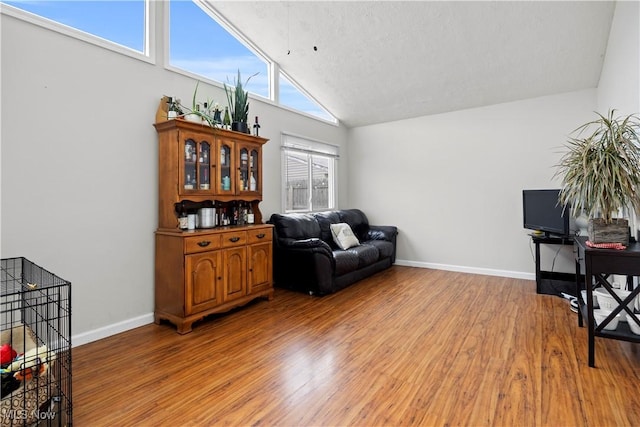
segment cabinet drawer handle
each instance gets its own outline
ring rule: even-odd
[[[260,233],[259,235],[258,233],[256,237],[260,239],[264,238],[265,236],[265,234],[264,233]]]
[[[232,237],[228,239],[232,242],[236,242],[240,240],[240,238],[238,237]]]
[[[209,246],[211,242],[209,241],[201,241],[196,244],[201,247],[205,247]]]

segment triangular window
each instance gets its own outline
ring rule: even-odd
[[[233,85],[239,69],[244,84],[247,78],[259,72],[259,74],[252,78],[246,88],[249,92],[269,99],[269,68],[267,62],[250,50],[216,20],[212,11],[203,9],[197,4],[191,1],[181,1],[171,0],[170,5],[170,41],[169,64],[174,67],[219,82]]]
[[[279,98],[280,104],[295,110],[335,123],[336,119],[310,97],[304,93],[295,85],[281,72],[279,76]]]

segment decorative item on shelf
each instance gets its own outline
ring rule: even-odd
[[[583,236],[587,236],[588,234],[588,227],[589,219],[587,215],[583,212],[581,212],[575,219],[575,224],[578,230],[578,235]]]
[[[180,100],[174,97],[165,95],[161,99],[158,108],[156,112],[156,123],[165,122],[163,121],[171,120],[183,115],[179,105]]]
[[[248,91],[245,91],[242,83],[240,69],[234,82],[234,89],[230,88],[226,83],[223,83],[231,116],[231,128],[232,130],[244,133],[249,133],[248,125],[247,124],[248,118],[249,102]],[[246,80],[244,86],[246,86],[251,78],[260,73],[255,73]]]
[[[155,118],[155,122],[158,123],[168,120],[168,113],[170,96],[162,96],[157,109]]]
[[[579,127],[573,132],[576,136],[569,139],[566,152],[556,166],[558,169],[554,176],[562,176],[562,185],[559,202],[571,204],[571,212],[575,218],[583,212],[589,217],[588,230],[590,243],[621,243],[626,246],[629,241],[629,228],[628,219],[619,217],[624,210],[640,211],[640,141],[638,135],[640,131],[640,118],[633,114],[621,117],[615,117],[615,110],[610,110],[606,116],[596,113],[598,118]],[[579,136],[588,131],[586,138]]]
[[[225,112],[223,122],[223,128],[226,129],[230,129],[231,127],[231,121],[228,107],[225,107]]]
[[[249,204],[249,206],[247,214],[247,223],[250,224],[254,224],[255,220],[255,218],[251,204]]]
[[[214,106],[213,113],[213,119],[214,125],[219,128],[222,124],[222,119],[221,115],[222,111],[221,108],[217,102]]]
[[[173,97],[168,97],[167,104],[167,119],[169,120],[176,119],[177,117],[181,115],[181,111],[179,107],[178,106],[176,99]]]
[[[255,119],[253,127],[255,136],[259,136],[259,133],[260,125],[258,121],[258,116],[255,116]]]

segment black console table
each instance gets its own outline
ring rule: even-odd
[[[545,244],[564,245],[573,246],[574,244],[573,236],[566,236],[562,237],[558,236],[551,236],[530,234],[532,240],[535,245],[535,263],[536,285],[536,291],[538,294],[547,293],[543,288],[543,279],[548,278],[553,278],[554,273],[559,278],[567,280],[569,285],[573,288],[572,284],[575,279],[571,274],[564,273],[564,277],[560,277],[563,273],[556,273],[544,270],[541,269],[540,252],[540,245]]]
[[[586,244],[587,237],[575,237],[575,252],[576,276],[579,276],[583,264],[585,275],[586,301],[582,298],[580,281],[576,279],[576,289],[578,297],[578,320],[579,326],[583,327],[583,319],[587,320],[588,336],[588,363],[591,368],[595,365],[595,336],[640,343],[640,336],[632,332],[627,322],[620,321],[615,330],[605,330],[604,328],[619,312],[623,315],[629,313],[634,317],[630,321],[636,320],[640,326],[640,314],[633,314],[633,299],[640,294],[640,286],[636,286],[628,297],[623,300],[617,296],[608,280],[609,275],[613,274],[624,275],[628,277],[640,276],[640,243],[631,243],[626,250],[604,249],[589,248]],[[601,286],[606,289],[619,304],[602,323],[595,325],[593,311],[594,307],[593,290],[596,286]],[[627,283],[633,283],[629,279]]]

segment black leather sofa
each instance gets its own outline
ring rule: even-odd
[[[318,295],[330,294],[373,274],[389,267],[395,262],[397,226],[376,226],[370,225],[366,216],[360,209],[348,209],[304,214],[273,214],[268,222],[274,225],[274,281],[276,286]],[[330,226],[338,223],[347,223],[359,241],[360,245],[344,250],[340,249],[333,239]]]

